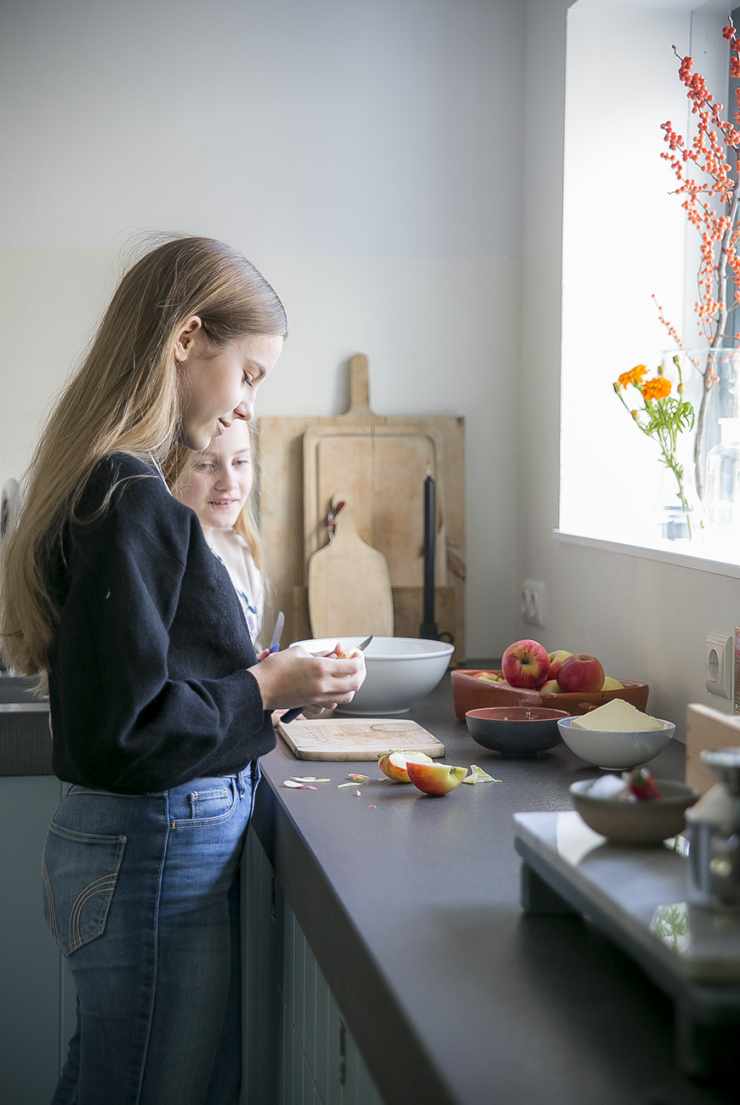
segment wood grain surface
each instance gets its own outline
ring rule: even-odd
[[[295,721],[286,726],[280,723],[278,731],[298,759],[335,761],[374,761],[384,753],[403,750],[425,753],[434,759],[445,755],[445,746],[432,734],[414,721],[384,718],[342,719],[329,718],[310,721]]]
[[[372,547],[360,538],[355,527],[353,502],[348,494],[342,492],[333,497],[334,508],[340,501],[343,505],[336,520],[333,540],[312,555],[308,570],[308,603],[312,636],[317,638],[357,635],[394,636],[393,601],[388,563],[382,552]]]

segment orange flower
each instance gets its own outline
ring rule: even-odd
[[[641,391],[643,398],[647,401],[665,398],[671,393],[671,382],[664,377],[657,377],[642,384]]]
[[[631,384],[635,386],[639,387],[643,376],[647,373],[647,369],[645,365],[638,365],[629,371],[619,375],[618,382],[620,386],[625,387]]]

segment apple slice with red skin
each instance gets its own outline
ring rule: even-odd
[[[411,783],[407,769],[407,764],[412,761],[423,763],[432,763],[431,758],[423,753],[412,753],[394,752],[381,755],[378,762],[381,771],[392,781],[402,783]]]
[[[410,781],[421,791],[431,796],[442,796],[454,789],[462,782],[467,773],[467,769],[434,762],[424,763],[410,761],[406,764]]]

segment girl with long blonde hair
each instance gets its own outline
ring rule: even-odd
[[[259,775],[258,759],[275,745],[271,711],[310,702],[319,708],[350,700],[364,678],[363,658],[313,657],[296,647],[258,662],[232,581],[207,544],[196,515],[172,495],[166,479],[176,479],[183,451],[202,452],[235,421],[252,419],[256,391],[279,359],[287,329],[284,309],[273,289],[241,253],[208,238],[177,238],[152,249],[124,274],[85,359],[48,420],[27,475],[19,524],[1,546],[0,647],[6,667],[48,680],[55,774],[71,786],[49,825],[42,866],[45,913],[51,933],[67,958],[77,988],[78,1022],[53,1105],[237,1105],[240,1079],[238,866]]]

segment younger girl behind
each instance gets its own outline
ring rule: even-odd
[[[206,541],[228,570],[245,614],[248,629],[256,650],[260,651],[257,641],[261,630],[264,610],[264,580],[262,570],[262,550],[250,507],[250,497],[254,480],[250,430],[247,422],[239,420],[234,422],[221,436],[213,439],[207,449],[197,455],[176,487],[177,498],[196,513],[200,521]]]

